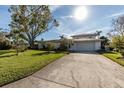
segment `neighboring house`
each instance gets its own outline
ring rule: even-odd
[[[6,37],[10,34],[7,32],[0,32],[0,41],[8,40],[8,41],[10,40]]]
[[[78,52],[87,51],[96,51],[101,49],[101,39],[99,39],[99,35],[95,33],[93,34],[86,34],[74,35],[72,36],[73,40],[73,44],[69,50]]]
[[[45,43],[50,42],[54,43],[55,47],[55,49],[58,49],[60,45],[60,40],[48,40],[46,41],[39,41],[38,44],[38,48],[41,49],[43,48],[43,46],[47,47],[45,44]]]
[[[101,49],[101,39],[99,39],[99,35],[95,33],[93,34],[82,34],[70,36],[72,37],[73,45],[70,45],[72,46],[68,49],[71,51],[79,52],[90,51],[96,51]],[[52,42],[56,43],[56,48],[58,48],[60,44],[60,40],[50,40],[48,41],[44,41],[47,42]],[[38,47],[41,48],[42,47],[41,44],[40,42]]]

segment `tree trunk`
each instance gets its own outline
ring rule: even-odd
[[[17,37],[16,48],[16,54],[18,57],[19,49],[19,44],[18,39]]]
[[[16,53],[17,57],[19,52],[18,50],[18,47],[17,45]]]
[[[30,43],[30,48],[33,49],[35,48],[34,44],[34,40],[33,39]]]

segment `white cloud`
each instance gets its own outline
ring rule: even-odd
[[[97,29],[98,30],[101,30],[105,32],[109,30],[111,28],[106,26],[104,27],[100,27],[102,26],[98,25],[100,20],[97,22],[91,22],[90,25],[84,27],[78,28],[72,31],[71,26],[73,26],[69,23],[67,22],[66,24],[66,19],[72,19],[75,17],[72,15],[69,15],[65,16],[61,16],[57,18],[59,21],[59,25],[60,23],[59,27],[55,28],[58,30],[53,33],[56,33],[60,35],[70,36],[75,34],[88,33],[95,33]],[[61,7],[60,5],[53,5],[55,6],[50,6],[51,11],[53,12],[57,10],[57,9]],[[119,13],[116,13],[106,17],[112,17],[117,16],[123,14],[124,14],[124,12],[122,13],[123,12]],[[103,20],[105,19],[100,19]]]
[[[70,15],[66,16],[64,16],[58,17],[62,19],[74,18],[74,16]]]
[[[51,11],[53,12],[57,10],[57,9],[61,7],[61,5],[51,5],[50,8]]]
[[[89,28],[90,27],[86,26],[84,27],[83,27],[73,31],[74,32],[70,33],[71,35],[80,34],[87,33],[87,32]]]
[[[64,21],[63,20],[59,21],[60,26],[58,28],[57,26],[57,31],[54,32],[60,35],[71,36],[77,34],[90,33],[94,33],[98,30],[102,30],[103,31],[102,35],[103,33],[105,35],[109,30],[110,32],[111,27],[110,26],[106,26],[102,27],[97,25],[97,24],[92,23],[92,25],[83,27],[76,29],[72,30],[71,27],[72,26],[68,24]],[[68,18],[68,17],[67,16],[67,18]]]
[[[104,17],[106,18],[110,18],[117,17],[123,15],[124,15],[124,12],[117,12],[119,13],[115,13],[111,15]]]
[[[105,35],[111,30],[111,27],[107,26],[105,26],[101,28],[98,28],[87,31],[87,33],[93,33],[97,31],[97,30],[101,30],[103,32],[100,34]]]
[[[59,27],[55,28],[57,29],[56,33],[60,35],[70,36],[70,33],[72,33],[72,30],[69,28],[72,28],[68,25],[70,24],[68,24],[64,21],[60,20],[62,21],[59,21]]]
[[[106,30],[110,30],[112,28],[108,26],[104,26],[106,27],[98,28],[94,29],[87,32],[91,32],[99,30],[105,31]]]
[[[88,26],[84,28],[80,28],[69,34],[73,35],[78,34],[90,33],[94,33],[98,30],[104,31],[103,32],[103,34],[106,34],[109,30],[110,32],[111,27],[107,26],[101,27],[102,28],[98,27],[100,28],[94,27],[95,28],[89,27]]]
[[[71,16],[63,16],[59,18],[62,19],[58,22],[60,22],[60,26],[57,28],[58,32],[57,33],[61,35],[63,34],[64,35],[69,35],[69,36],[77,34],[90,33],[94,33],[98,30],[102,30],[104,34],[105,33],[107,32],[110,31],[111,27],[110,29],[110,26],[103,26],[99,25],[99,23],[100,19],[98,22],[91,22],[90,25],[80,27],[76,29],[72,30],[71,27],[72,25],[67,22],[66,24],[66,18],[73,18],[73,16],[69,15]],[[65,18],[65,22],[64,20]],[[103,20],[102,18],[101,20]]]

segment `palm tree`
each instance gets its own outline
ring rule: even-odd
[[[64,35],[62,35],[58,36],[62,39],[64,38]]]
[[[97,30],[96,33],[98,36],[98,38],[100,38],[100,34],[103,32],[101,30]]]

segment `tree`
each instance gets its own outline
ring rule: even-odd
[[[115,48],[120,52],[123,50],[124,50],[124,37],[120,36],[114,36],[112,39],[111,46]]]
[[[112,46],[118,50],[122,55],[124,58],[124,15],[121,16],[120,16],[117,18],[112,20],[112,25],[113,29],[110,31],[109,35],[110,35],[112,39],[111,46]]]
[[[101,44],[101,49],[105,49],[105,47],[109,45],[109,39],[107,37],[103,36],[101,36],[100,39],[102,39]]]
[[[100,35],[102,32],[101,30],[97,30],[96,33],[98,36],[99,39]]]
[[[18,30],[20,35],[19,36],[25,40],[26,41],[27,41],[31,48],[34,48],[34,42],[37,37],[41,34],[45,32],[50,30],[51,29],[55,26],[58,26],[59,25],[57,21],[53,17],[50,11],[49,6],[45,5],[36,5],[38,6],[32,5],[18,5],[14,6],[11,6],[9,10],[9,11],[11,14],[11,18],[12,20],[10,26],[11,27],[11,31],[16,30]]]
[[[13,41],[16,51],[16,55],[20,54],[19,53],[19,40],[21,39],[19,35],[20,35],[18,30],[13,30],[11,33],[12,39],[13,37]]]
[[[1,50],[10,49],[11,47],[10,42],[8,38],[9,33],[4,31],[4,29],[0,28],[0,48]]]
[[[68,38],[64,37],[64,35],[61,35],[60,38],[60,50],[64,50],[64,51],[69,49],[73,43],[74,42],[70,39],[66,39]]]
[[[5,39],[5,38],[2,32],[0,32],[0,42],[4,41]]]
[[[58,36],[62,39],[65,38],[64,35],[62,35]]]
[[[45,43],[46,47],[46,48],[48,51],[49,52],[55,49],[55,46],[56,44],[52,42],[47,42]]]
[[[124,15],[122,15],[117,18],[112,20],[112,25],[113,29],[111,30],[111,34],[114,36],[119,35],[120,36],[124,36]]]
[[[0,28],[0,42],[2,42],[6,40],[4,33],[2,28]]]

